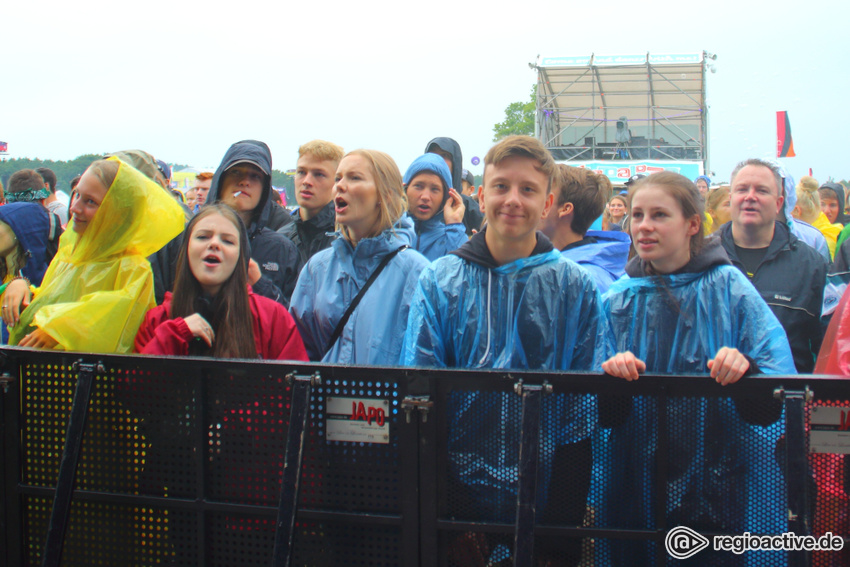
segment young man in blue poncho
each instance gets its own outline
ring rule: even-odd
[[[467,240],[463,219],[465,208],[459,194],[451,187],[451,174],[443,158],[433,153],[429,153],[416,158],[407,169],[403,178],[408,204],[408,213],[413,219],[416,236],[414,248],[431,261],[441,257],[464,244]]]
[[[535,229],[553,203],[551,189],[558,172],[550,154],[536,138],[513,135],[494,146],[485,157],[484,186],[478,198],[488,224],[458,249],[432,263],[422,273],[411,305],[402,357],[405,366],[567,370],[588,370],[599,368],[606,351],[605,320],[600,313],[600,299],[592,278],[574,263],[563,258],[546,237]],[[457,391],[448,396],[448,444],[451,486],[456,483],[450,506],[463,501],[471,503],[466,511],[449,510],[449,514],[467,520],[514,522],[517,499],[517,468],[521,401],[518,396],[491,392]],[[591,468],[590,437],[596,426],[596,404],[592,397],[558,394],[547,397],[542,411],[539,508],[544,523],[581,525]],[[581,550],[575,541],[558,537],[558,541],[541,541],[540,551],[576,563]],[[492,537],[481,554],[493,561],[504,559],[510,544]],[[558,477],[558,485],[570,487],[570,494],[560,501],[548,488],[550,478]]]
[[[592,275],[601,293],[605,293],[613,282],[623,275],[631,244],[631,237],[624,231],[598,231],[588,230],[592,223],[602,215],[608,198],[612,190],[611,182],[605,175],[595,173],[587,168],[578,168],[559,164],[559,185],[555,192],[555,203],[541,223],[540,229],[561,252],[563,256],[578,263]]]

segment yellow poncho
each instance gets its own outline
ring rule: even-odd
[[[36,326],[58,342],[56,349],[104,353],[132,351],[134,338],[147,310],[155,306],[152,272],[147,257],[161,248],[182,231],[184,224],[183,212],[173,197],[134,168],[112,156],[119,164],[119,170],[104,199],[82,236],[73,231],[73,220],[61,238],[59,249],[29,307],[22,312],[20,321],[10,332],[9,344],[15,345]]]

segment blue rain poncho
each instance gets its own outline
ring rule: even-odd
[[[565,370],[597,370],[609,352],[605,335],[607,328],[596,286],[591,277],[574,263],[563,258],[542,234],[538,232],[538,247],[532,255],[500,266],[491,263],[483,232],[473,236],[468,243],[455,252],[430,264],[422,273],[411,306],[403,354],[404,366],[435,367]],[[517,469],[521,404],[518,396],[502,393],[458,391],[448,396],[448,447],[452,475],[465,485],[480,508],[480,519],[513,522],[517,493]],[[592,396],[556,395],[545,401],[541,434],[543,438],[540,449],[541,495],[545,495],[555,447],[589,438],[596,426],[596,402]]]
[[[438,211],[432,218],[425,220],[413,219],[416,236],[414,248],[422,254],[430,261],[435,260],[458,248],[468,240],[464,225],[460,223],[446,225],[442,211]]]
[[[416,236],[414,248],[422,254],[430,261],[435,260],[458,248],[467,241],[466,229],[462,223],[446,224],[443,212],[446,203],[449,197],[449,190],[452,186],[452,175],[442,157],[432,153],[427,153],[414,160],[403,176],[403,182],[406,188],[419,174],[426,173],[437,175],[442,182],[443,190],[440,204],[436,213],[430,218],[426,220],[419,219],[407,213],[413,219]]]
[[[377,237],[361,239],[355,247],[339,234],[330,247],[315,254],[301,272],[292,297],[290,309],[311,360],[333,363],[394,366],[398,365],[410,301],[419,275],[428,262],[421,254],[411,249],[403,250],[390,262],[368,290],[348,321],[342,333],[330,351],[326,352],[328,342],[337,324],[354,298],[385,255],[405,244],[410,245],[414,237],[410,218],[403,217],[393,228],[386,230]]]
[[[585,235],[585,239],[591,238],[596,241],[573,247],[568,247],[561,252],[564,257],[574,261],[587,270],[596,282],[600,293],[605,293],[613,282],[620,278],[624,273],[624,269],[627,261],[631,242],[630,236],[626,232],[606,231],[588,231]]]
[[[690,266],[702,260],[705,268],[664,276],[625,277],[615,282],[603,299],[618,352],[629,350],[646,363],[648,373],[673,374],[708,374],[707,363],[724,346],[736,348],[753,359],[763,374],[796,374],[795,366],[783,328],[747,278],[726,259],[716,239],[706,242],[705,252],[690,262]],[[768,426],[751,425],[741,417],[731,398],[675,398],[668,401],[670,459],[666,513],[668,526],[686,525],[696,530],[780,534],[787,530],[784,481],[773,451],[783,431],[782,419]],[[644,529],[655,527],[655,481],[657,430],[657,405],[652,397],[635,398],[625,422],[613,428],[603,455],[595,455],[606,465],[599,527]],[[655,562],[651,544],[612,540],[610,561],[616,565],[649,565]],[[627,267],[627,274],[636,275],[640,263],[636,257]],[[757,562],[759,554],[750,552],[745,559]]]

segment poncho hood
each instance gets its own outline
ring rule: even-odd
[[[100,207],[84,233],[79,236],[73,229],[73,219],[69,223],[68,229],[60,239],[60,249],[56,256],[75,264],[103,260],[116,255],[135,255],[147,257],[163,247],[182,230],[184,222],[183,213],[177,201],[160,186],[131,166],[116,157],[111,157],[107,160],[119,162],[119,170]]]

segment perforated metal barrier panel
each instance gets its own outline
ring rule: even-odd
[[[811,472],[811,483],[810,490],[814,495],[812,503],[812,534],[820,539],[829,533],[847,538],[850,534],[850,393],[840,396],[820,396],[806,405],[807,423],[810,431],[814,430],[810,443],[809,463]],[[812,554],[812,564],[816,567],[833,567],[850,565],[850,541],[841,551],[817,551]],[[845,442],[833,447],[836,438],[843,438]]]
[[[0,564],[41,565],[49,538],[57,484],[79,372],[73,363],[79,358],[100,363],[93,380],[66,533],[59,539],[62,565],[271,565],[278,545],[291,565],[321,566],[656,565],[848,565],[848,551],[749,551],[737,553],[706,548],[683,562],[672,558],[664,539],[675,527],[686,526],[711,541],[716,536],[803,534],[847,536],[850,525],[848,458],[833,446],[836,435],[806,436],[814,432],[840,433],[850,428],[850,401],[836,380],[762,377],[725,390],[704,379],[646,376],[634,385],[600,376],[339,367],[214,360],[82,355],[3,349],[2,374],[15,378],[3,399],[3,548]],[[293,376],[311,376],[302,449],[287,445],[295,403]],[[282,474],[302,451],[295,517],[280,519]],[[291,544],[281,536],[286,519],[292,520]],[[799,406],[790,405],[781,392],[798,392]],[[793,423],[794,406],[801,410],[799,427]],[[816,394],[804,401],[806,385]],[[284,495],[295,491],[284,482]]]

